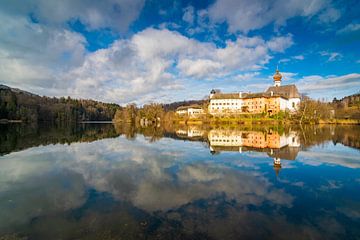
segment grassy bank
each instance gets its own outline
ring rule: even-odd
[[[304,121],[300,122],[300,120],[296,119],[285,119],[263,118],[240,118],[220,117],[215,118],[200,118],[178,119],[174,119],[174,122],[185,125],[199,125],[203,124],[214,125],[221,125],[225,124],[234,125],[280,125],[303,124],[312,125],[323,124],[328,124],[351,125],[360,125],[360,120],[354,119],[321,119],[309,121]]]

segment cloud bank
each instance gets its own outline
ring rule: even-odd
[[[310,60],[316,55],[328,65],[343,62],[346,56],[340,51],[332,49],[320,49],[315,53],[304,53],[298,49],[300,44],[295,41],[295,35],[277,28],[286,25],[289,20],[298,17],[303,21],[326,24],[335,22],[342,17],[342,9],[336,9],[332,2],[322,0],[290,1],[278,0],[269,2],[264,0],[247,1],[218,0],[202,9],[189,5],[179,7],[178,21],[153,24],[144,24],[141,28],[131,29],[132,24],[140,19],[148,4],[143,0],[108,0],[100,2],[91,0],[72,1],[68,0],[60,1],[30,0],[25,2],[4,0],[0,4],[0,83],[23,89],[42,95],[55,96],[70,96],[80,98],[88,98],[125,104],[131,102],[139,103],[175,101],[190,98],[202,98],[212,88],[221,88],[230,91],[248,90],[255,91],[252,87],[269,85],[269,64],[283,63],[287,66],[294,64],[306,64],[304,60]],[[92,46],[92,34],[102,35],[103,31],[113,33],[116,37],[100,48]],[[358,23],[351,22],[337,32],[347,36],[358,29]],[[277,30],[264,34],[258,30],[273,24]],[[295,83],[312,76],[301,77],[301,73],[290,79]],[[350,85],[340,83],[337,87],[343,89]],[[84,29],[80,30],[73,26],[79,23]],[[169,15],[160,10],[158,14],[164,17]],[[291,56],[283,56],[290,51]],[[347,78],[348,74],[339,77]],[[226,26],[221,27],[224,22]]]

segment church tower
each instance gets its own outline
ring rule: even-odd
[[[276,72],[273,76],[274,82],[274,86],[277,87],[281,86],[281,82],[282,76],[279,72],[278,68],[277,67]]]

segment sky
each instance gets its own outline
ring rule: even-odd
[[[360,0],[205,0],[200,1],[140,0],[64,0],[60,1],[38,0],[0,0],[0,83],[41,95],[52,96],[70,96],[76,98],[86,98],[122,104],[135,103],[140,105],[152,102],[162,103],[205,98],[213,88],[226,92],[237,92],[241,91],[260,92],[273,84],[272,76],[278,67],[283,76],[282,84],[296,84],[300,92],[313,98],[331,101],[334,97],[338,98],[360,92]]]

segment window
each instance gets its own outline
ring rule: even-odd
[[[292,107],[295,108],[295,104],[296,103],[292,102]]]

